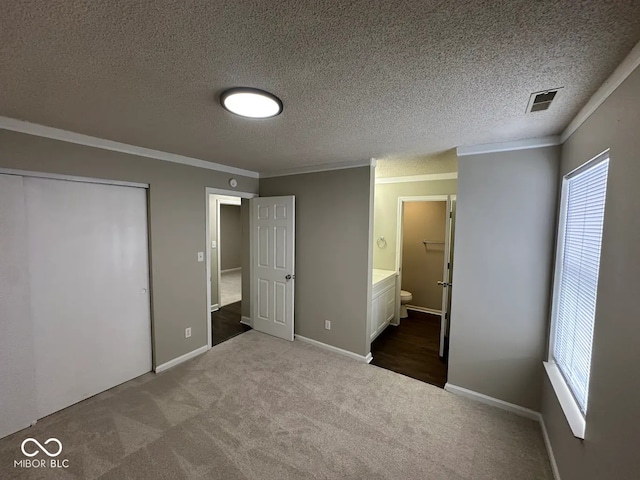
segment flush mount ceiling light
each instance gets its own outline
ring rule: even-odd
[[[283,109],[283,105],[281,100],[273,94],[257,89],[251,88],[239,87],[227,90],[221,94],[220,101],[223,107],[230,112],[240,116],[251,118],[269,118],[279,115]]]

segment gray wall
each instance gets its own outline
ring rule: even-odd
[[[640,69],[636,69],[618,88],[563,145],[561,171],[562,176],[610,147],[610,160],[599,278],[586,428],[584,442],[573,437],[549,381],[544,377],[542,412],[562,480],[638,479],[640,470],[640,456],[637,449],[640,444],[640,412],[638,405],[640,394],[640,319],[638,304],[640,282]]]
[[[205,186],[229,190],[228,179],[233,176],[238,180],[238,191],[257,192],[259,180],[204,169],[68,143],[4,130],[0,130],[0,168],[6,168],[145,183],[149,183],[149,219],[154,357],[154,364],[159,365],[207,344],[208,307],[206,297],[206,264],[197,262],[196,252],[206,250],[206,199]],[[192,337],[184,339],[184,328],[192,326]]]
[[[242,245],[242,236],[241,207],[238,205],[228,205],[222,204],[220,207],[220,243],[219,241],[221,270],[235,269],[241,267]]]
[[[559,147],[543,148],[460,157],[459,166],[456,229],[455,266],[453,273],[452,306],[448,382],[511,403],[539,411],[543,367],[542,363],[546,342],[549,294],[556,213],[559,157]]]
[[[369,353],[369,343],[367,339],[367,315],[370,299],[370,252],[371,166],[324,172],[260,179],[260,196],[296,195],[296,234],[295,333],[331,345],[362,355]],[[331,320],[333,328],[329,331],[324,329],[324,320]]]

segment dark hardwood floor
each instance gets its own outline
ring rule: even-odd
[[[447,374],[447,363],[439,358],[440,316],[413,311],[409,311],[409,317],[401,320],[399,327],[390,325],[376,338],[371,347],[373,358],[372,364],[443,388],[446,382]]]
[[[240,323],[241,317],[241,301],[221,307],[218,311],[211,313],[213,345],[217,345],[246,331],[252,328]]]

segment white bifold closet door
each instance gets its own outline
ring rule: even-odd
[[[36,178],[24,178],[26,206],[31,313],[35,354],[36,406],[38,419],[126,381],[150,371],[152,366],[148,255],[146,190],[139,188]]]
[[[26,242],[26,215],[23,185],[23,178],[18,176],[0,175],[0,438],[15,432],[30,425],[36,419],[35,410],[35,370],[32,325],[30,319],[30,291],[28,271],[28,252]]]

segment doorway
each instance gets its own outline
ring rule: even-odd
[[[455,195],[419,197],[399,197],[398,202],[396,266],[398,274],[397,287],[397,323],[394,328],[387,328],[372,344],[373,364],[389,369],[443,388],[446,382],[449,335],[450,304],[453,264],[453,229],[455,214]]]
[[[206,256],[209,348],[232,338],[252,328],[257,331],[293,341],[294,328],[295,230],[295,196],[287,196],[254,198],[257,194],[224,190],[207,187],[205,191],[206,217]],[[231,232],[225,232],[224,209],[225,205],[240,206],[240,239]],[[240,268],[225,260],[225,233],[230,233],[232,243],[239,249]],[[232,285],[226,295],[221,284],[225,273],[240,272],[240,291]],[[227,222],[227,228],[234,228],[232,223]],[[229,262],[234,262],[231,254]]]
[[[210,347],[224,342],[252,328],[243,319],[243,308],[242,304],[243,286],[248,278],[248,253],[249,245],[248,234],[248,200],[256,195],[237,192],[207,188],[206,192],[207,226],[207,249],[206,253],[209,315],[208,322]]]

